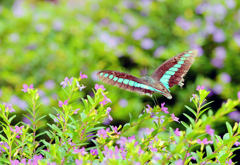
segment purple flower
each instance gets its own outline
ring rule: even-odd
[[[240,91],[238,91],[238,95],[237,93],[238,96],[239,101],[240,99]]]
[[[161,110],[165,112],[163,113],[167,113],[165,114],[169,113],[168,110],[168,108],[163,106],[166,104],[164,103],[166,102],[162,103],[161,104]]]
[[[5,149],[9,149],[9,147],[7,143],[5,142],[0,142],[0,153],[5,152]]]
[[[221,42],[225,41],[225,35],[223,30],[222,29],[218,29],[214,31],[213,34],[213,40],[217,43],[223,43]]]
[[[152,48],[154,45],[154,43],[152,39],[148,38],[144,38],[141,42],[141,46],[142,48],[147,50]]]
[[[180,123],[179,120],[179,118],[175,117],[174,113],[172,113],[171,116],[173,120],[179,123]]]
[[[82,156],[86,155],[88,152],[86,152],[84,147],[80,148],[82,149],[74,149],[73,152],[74,154],[79,153],[81,153]]]
[[[149,129],[150,128],[142,128],[138,131],[138,135],[140,138],[144,138],[143,134],[144,135],[147,136],[153,132],[155,130],[153,128]]]
[[[231,159],[229,159],[229,161],[224,162],[229,165],[232,165],[233,163]]]
[[[143,37],[149,33],[149,31],[148,27],[144,26],[139,27],[137,30],[134,31],[132,35],[135,40],[139,40],[143,38]]]
[[[77,108],[74,112],[74,114],[78,114],[77,113],[80,109],[81,108]]]
[[[205,138],[201,141],[200,139],[197,139],[197,143],[200,144],[212,144],[214,142],[210,141],[207,141],[207,138]]]
[[[175,165],[183,165],[183,161],[180,159],[176,161],[175,160]]]
[[[15,159],[17,160],[12,160],[10,161],[11,165],[19,165],[20,161],[19,163],[19,160]]]
[[[110,114],[111,108],[109,106],[106,110],[109,120],[113,121],[113,119]]]
[[[49,89],[53,89],[55,86],[55,82],[53,80],[49,80],[44,83],[45,88]]]
[[[235,8],[236,4],[234,0],[225,0],[225,2],[228,8],[230,9]]]
[[[12,132],[17,134],[16,138],[20,138],[20,135],[22,135],[22,128],[24,128],[24,126],[18,127],[20,126],[15,126],[15,128],[14,130],[11,126],[10,129]]]
[[[148,109],[147,107],[146,110],[147,113],[151,114],[152,108],[148,103],[147,105]],[[145,110],[143,111],[144,113],[145,111]]]
[[[233,37],[235,41],[239,48],[240,46],[240,34],[234,34],[234,37]]]
[[[64,81],[63,81],[59,84],[63,86],[64,89],[68,84],[68,81],[71,86],[73,79],[73,77],[70,79],[67,78],[69,77],[65,77]]]
[[[206,125],[206,133],[207,133],[211,136],[215,135],[214,134],[214,130],[213,128],[212,130],[210,125]]]
[[[200,86],[198,85],[196,89],[197,91],[202,90],[206,89],[205,88],[205,86],[204,85]]]
[[[61,106],[66,105],[68,104],[68,100],[63,101],[65,102],[59,101],[59,107],[63,107]]]
[[[215,51],[215,58],[219,59],[224,60],[226,56],[226,51],[224,47],[220,46],[219,46],[217,47],[216,47],[214,51]]]
[[[81,70],[80,75],[81,79],[88,78],[88,76],[84,74],[83,75]]]
[[[75,161],[76,165],[82,165],[83,164],[83,160],[80,160],[76,159]]]
[[[190,21],[188,21],[181,17],[178,17],[175,21],[178,26],[185,31],[186,31],[190,30],[192,26]]]
[[[95,84],[95,89],[97,89],[95,90],[102,89],[103,91],[107,89],[103,87],[105,86],[101,85]]]
[[[153,55],[155,57],[160,57],[165,49],[163,46],[158,47],[154,52]]]
[[[21,91],[27,92],[29,88],[30,89],[34,89],[33,86],[33,84],[31,84],[28,88],[28,85],[27,84],[23,84],[23,89]]]
[[[90,152],[92,155],[98,155],[98,150],[96,149],[91,149]]]
[[[192,97],[190,98],[190,102],[198,96],[196,94],[192,94]]]
[[[122,135],[119,140],[116,141],[116,145],[117,143],[120,147],[124,147],[126,145],[127,141],[128,141],[126,137],[122,137]]]
[[[213,88],[214,93],[217,94],[221,94],[223,89],[223,88],[221,84],[216,84]]]
[[[128,101],[125,99],[120,99],[119,102],[118,102],[120,106],[124,108],[125,107],[128,105]]]
[[[176,128],[176,130],[174,132],[176,136],[180,136],[181,131],[179,131],[179,128]]]
[[[110,99],[106,97],[106,96],[101,90],[102,95],[104,96],[104,100],[101,102],[100,103],[100,104],[105,105],[109,102],[112,103]]]
[[[220,76],[221,80],[225,83],[230,83],[231,81],[231,76],[228,74],[224,72],[224,74],[223,72]]]
[[[98,130],[96,135],[101,138],[102,137],[104,139],[109,136],[107,134],[110,130],[110,128],[105,129],[107,130],[102,129]]]
[[[236,110],[236,111],[231,112],[228,114],[229,118],[230,118],[238,122],[240,122],[240,112]]]
[[[118,132],[116,131],[118,131],[118,127],[117,126],[113,126],[112,128],[115,134],[119,134],[118,135],[122,133]]]
[[[204,54],[204,50],[203,49],[200,45],[196,44],[190,43],[190,46],[192,49],[196,49],[198,52],[198,56],[202,56]]]
[[[16,111],[12,108],[12,104],[3,103],[3,105],[5,105],[6,112],[7,111],[9,111],[11,113]]]
[[[234,144],[235,146],[239,146],[240,144],[240,142],[236,141]]]

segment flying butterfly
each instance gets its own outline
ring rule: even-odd
[[[198,52],[194,49],[180,53],[166,61],[154,71],[150,77],[146,76],[139,78],[126,73],[116,71],[108,70],[98,72],[97,75],[99,79],[108,84],[113,85],[126,90],[138,93],[144,95],[152,96],[152,94],[156,92],[161,94],[168,98],[168,99],[172,99],[169,88],[173,87],[174,85],[178,85],[182,88],[184,80],[183,78],[187,73],[190,67],[193,63]]]

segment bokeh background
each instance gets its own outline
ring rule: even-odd
[[[60,83],[66,77],[79,76],[80,70],[90,78],[81,81],[86,87],[80,94],[83,98],[87,95],[93,96],[92,90],[96,83],[102,84],[95,75],[98,71],[107,69],[126,72],[138,77],[149,75],[166,60],[178,53],[191,49],[197,49],[199,54],[185,78],[185,84],[182,90],[179,86],[171,87],[172,101],[159,94],[155,95],[159,103],[166,102],[165,106],[169,108],[170,113],[173,113],[185,122],[187,118],[182,115],[183,112],[191,115],[183,105],[194,107],[189,101],[192,94],[197,93],[196,89],[197,85],[205,85],[207,89],[211,91],[207,101],[215,100],[211,105],[214,112],[228,99],[237,99],[237,93],[240,89],[240,0],[196,0],[192,1],[186,0],[177,1],[173,0],[75,0],[64,1],[56,0],[51,1],[37,0],[0,0],[0,102],[12,103],[18,117],[12,122],[16,123],[20,121],[29,122],[22,114],[27,114],[26,110],[28,106],[25,95],[21,90],[23,84],[32,84],[40,90],[42,105],[39,115],[55,113],[52,107],[58,107],[57,97],[62,97]],[[129,112],[136,119],[147,104],[154,106],[154,102],[149,96],[142,96],[104,84],[109,92],[108,98],[112,99],[112,104],[108,104],[112,109],[111,114],[114,120],[111,122],[106,119],[103,123],[114,125],[124,124],[129,121]],[[225,120],[212,126],[219,134],[227,132],[224,125],[226,120],[231,122],[240,121],[240,114],[237,109]],[[40,121],[39,125],[45,124],[52,121],[47,117]],[[74,106],[84,109],[79,99]],[[134,128],[129,134],[137,134],[139,128]],[[150,123],[143,123],[143,127],[147,127]],[[172,125],[176,127],[180,125]]]

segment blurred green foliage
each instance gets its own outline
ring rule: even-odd
[[[198,85],[204,85],[213,92],[209,100],[215,100],[213,108],[219,108],[222,102],[228,98],[236,98],[240,87],[240,67],[240,30],[240,1],[230,0],[234,4],[229,4],[228,0],[213,0],[206,2],[200,0],[194,1],[181,1],[177,2],[173,0],[164,1],[156,0],[143,0],[139,1],[121,0],[84,0],[80,1],[72,0],[66,2],[62,1],[57,3],[42,1],[16,1],[12,4],[5,1],[0,1],[0,93],[0,101],[13,103],[17,113],[23,113],[26,106],[21,90],[23,84],[34,84],[34,87],[41,90],[44,97],[41,115],[46,114],[53,110],[51,106],[57,106],[57,96],[61,96],[60,89],[60,83],[66,77],[76,76],[82,71],[90,77],[83,82],[88,87],[82,92],[82,96],[93,94],[92,89],[96,83],[103,84],[96,79],[96,71],[107,69],[126,72],[139,77],[145,74],[145,67],[149,76],[162,62],[177,54],[192,48],[198,49],[199,55],[186,76],[183,90],[179,86],[171,87],[172,101],[160,95],[156,95],[159,103],[165,102],[170,112],[174,112],[176,116],[180,116],[180,120],[187,119],[180,114],[185,110],[183,105],[187,103]],[[108,98],[112,100],[112,115],[116,123],[124,123],[130,112],[135,119],[146,104],[154,105],[153,100],[147,96],[142,96],[107,85],[105,86],[109,92]],[[226,82],[222,77],[222,73],[227,73],[232,80]],[[81,108],[81,104],[75,104]],[[47,85],[50,81],[52,86]]]

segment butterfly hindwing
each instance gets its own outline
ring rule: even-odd
[[[99,78],[99,79],[108,84],[113,85],[126,90],[139,93],[139,94],[143,94],[150,95],[150,96],[155,92],[153,88],[143,80],[129,74],[121,72],[109,70],[104,70],[106,71],[101,71],[97,73],[97,75]]]
[[[180,53],[166,61],[159,67],[155,70],[151,76],[154,80],[159,81],[168,89],[175,85],[179,85],[181,88],[183,85],[184,80],[183,77],[185,76],[193,62],[194,62],[195,58],[197,55],[197,50],[193,49],[191,50]]]

